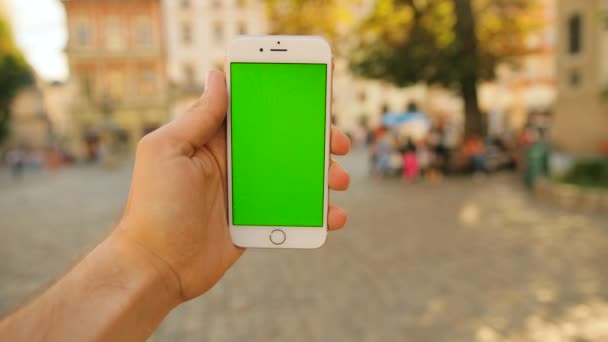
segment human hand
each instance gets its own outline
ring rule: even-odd
[[[124,215],[115,235],[131,244],[154,260],[150,265],[165,265],[175,277],[172,281],[179,301],[185,301],[203,294],[213,286],[245,250],[233,245],[229,231],[227,218],[226,133],[225,120],[227,109],[227,92],[224,74],[218,71],[213,71],[209,74],[205,93],[187,113],[143,138],[138,145],[132,183]],[[329,174],[329,187],[333,190],[347,190],[350,179],[348,173],[332,159]],[[331,132],[331,153],[339,155],[347,154],[350,148],[350,141],[340,130],[334,127]],[[328,215],[329,230],[334,230],[344,227],[347,218],[345,211],[331,204]]]

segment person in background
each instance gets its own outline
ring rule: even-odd
[[[365,144],[369,149],[375,142],[375,137],[374,133],[369,124],[370,123],[366,123],[363,128],[364,128],[365,132]]]
[[[30,155],[28,164],[32,170],[38,171],[42,170],[45,165],[45,156],[42,150],[34,150]]]
[[[463,154],[466,159],[471,167],[474,175],[482,174],[486,172],[485,159],[485,146],[481,138],[477,135],[473,135],[466,138],[463,144]]]
[[[381,116],[379,125],[370,131],[370,135],[369,139],[372,143],[368,146],[369,150],[370,174],[372,176],[383,176],[390,163],[390,152],[386,151],[391,149],[384,138],[386,134],[387,130],[384,124],[384,119],[389,111],[388,105],[384,104],[381,108],[380,114]]]
[[[416,155],[419,166],[420,172],[423,176],[430,180],[432,172],[432,158],[433,160],[432,152],[425,138],[418,143]]]
[[[529,188],[533,188],[537,181],[540,179],[548,176],[550,171],[549,163],[550,151],[550,147],[545,138],[545,131],[543,128],[539,128],[531,132],[530,139],[531,139],[531,143],[525,152],[525,183]]]
[[[420,169],[417,157],[417,148],[412,138],[409,137],[406,144],[402,147],[403,161],[403,178],[405,182],[410,183],[415,180],[419,173]]]
[[[385,125],[384,121],[390,110],[388,105],[384,104],[381,109],[381,114],[380,123],[373,131],[374,136],[376,141],[378,141],[380,137],[384,135],[384,134],[387,130],[387,128]]]
[[[392,140],[390,134],[385,131],[377,138],[376,149],[376,161],[374,175],[382,177],[386,176],[390,173],[391,167],[391,155],[393,150],[392,145]]]
[[[424,114],[420,112],[418,106],[415,102],[408,102],[406,106],[406,113],[409,114],[422,114],[422,115]]]
[[[11,168],[12,174],[15,179],[21,179],[23,176],[25,167],[26,159],[26,154],[24,150],[20,147],[16,147],[8,151],[7,156],[7,162]]]
[[[441,172],[447,173],[448,169],[449,159],[449,148],[446,143],[446,134],[445,123],[443,119],[438,121],[434,122],[429,133],[429,143],[433,150],[436,160],[436,165],[438,170],[441,170]]]

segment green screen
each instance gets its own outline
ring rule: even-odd
[[[231,135],[232,157],[232,200],[234,225],[318,227],[323,227],[324,195],[325,132],[326,126],[326,64],[318,64],[231,63]]]

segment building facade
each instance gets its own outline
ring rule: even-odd
[[[565,152],[580,155],[594,155],[600,153],[600,145],[608,140],[608,0],[592,0],[580,1],[558,0],[558,35],[557,52],[558,97],[555,107],[553,130],[553,141],[556,148]]]
[[[44,150],[53,145],[53,124],[48,115],[46,108],[42,91],[36,84],[30,86],[19,91],[11,106],[11,133],[8,145],[17,146],[31,150]]]
[[[226,48],[230,40],[237,35],[255,35],[266,34],[267,30],[264,1],[258,0],[163,0],[164,21],[167,38],[167,63],[169,80],[177,85],[186,86],[203,86],[209,70],[213,68],[223,69],[224,65]]]
[[[213,68],[223,70],[225,59],[225,54],[228,43],[234,36],[246,34],[266,34],[267,26],[264,1],[258,0],[163,0],[162,6],[163,10],[164,28],[167,38],[167,71],[170,84],[170,95],[173,104],[172,111],[174,116],[181,114],[199,97],[203,89],[207,73]]]
[[[118,139],[124,144],[134,146],[141,136],[165,123],[169,118],[167,89],[165,36],[163,28],[161,0],[63,0],[67,15],[68,35],[68,43],[66,48],[69,64],[71,81],[77,84],[79,93],[72,107],[73,124],[77,133],[75,139],[80,139],[83,143],[81,152],[91,152],[100,141],[108,138],[109,144]]]
[[[530,113],[537,113],[548,114],[552,112],[557,94],[555,66],[556,56],[555,48],[556,44],[556,6],[557,0],[539,0],[531,11],[526,13],[527,19],[539,27],[528,34],[524,42],[524,52],[521,56],[509,59],[507,63],[500,63],[496,69],[496,78],[489,82],[482,82],[479,88],[480,100],[480,105],[483,111],[488,113],[488,132],[492,135],[500,135],[507,131],[518,132],[524,128],[531,118]]]

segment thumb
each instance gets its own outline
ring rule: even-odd
[[[169,134],[182,141],[187,142],[196,148],[204,146],[215,134],[222,124],[226,117],[227,107],[227,91],[225,78],[223,72],[217,70],[213,70],[208,73],[206,87],[204,93],[197,101],[187,112],[170,123],[167,128]]]

